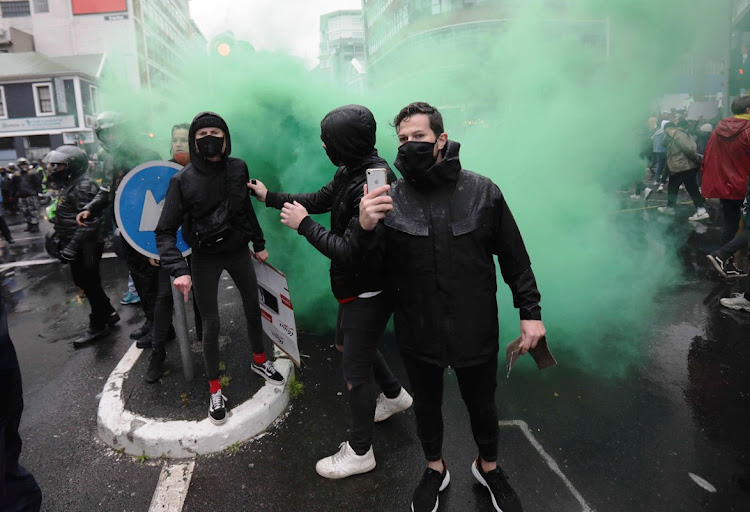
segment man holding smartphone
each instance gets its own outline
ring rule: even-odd
[[[374,247],[381,247],[384,239],[390,286],[394,291],[394,315],[397,340],[413,391],[417,430],[427,461],[427,468],[413,495],[412,510],[417,512],[438,510],[439,496],[451,480],[442,456],[443,420],[441,411],[444,369],[449,366],[455,369],[462,397],[468,409],[474,438],[479,453],[470,468],[477,481],[489,490],[496,511],[521,512],[521,503],[497,461],[499,431],[495,395],[497,383],[499,338],[496,276],[493,256],[497,256],[503,278],[512,291],[514,304],[520,311],[520,355],[533,348],[546,333],[541,319],[540,296],[520,232],[500,190],[490,179],[461,168],[458,143],[447,139],[440,112],[429,104],[418,102],[405,106],[393,120],[400,144],[395,165],[404,177],[390,185],[390,195],[381,195],[389,186],[367,192],[360,204],[359,223],[352,232],[354,254],[366,254]]]
[[[395,176],[384,159],[380,158],[375,147],[376,137],[376,122],[370,110],[360,105],[347,105],[329,112],[321,122],[321,137],[325,151],[337,169],[332,181],[315,193],[293,194],[269,192],[260,180],[252,180],[248,185],[258,199],[270,207],[281,209],[281,222],[305,237],[314,247],[331,260],[330,274],[332,291],[340,304],[336,326],[336,346],[343,354],[343,372],[349,393],[352,422],[349,440],[341,443],[338,453],[317,461],[316,470],[323,477],[336,479],[371,471],[376,464],[372,447],[373,422],[381,421],[411,406],[412,398],[397,381],[377,347],[392,310],[390,296],[382,288],[386,273],[381,251],[375,247],[365,258],[354,262],[348,240],[352,226],[357,225],[357,217],[365,183],[368,178],[387,183],[394,181]],[[308,214],[331,213],[331,230],[327,229],[311,219]]]

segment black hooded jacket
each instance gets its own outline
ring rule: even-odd
[[[155,232],[161,263],[175,277],[189,274],[189,269],[176,244],[176,234],[182,224],[185,241],[198,253],[202,250],[196,246],[196,226],[213,213],[228,199],[229,212],[226,225],[231,228],[225,241],[213,252],[231,252],[245,248],[252,241],[254,251],[259,252],[266,248],[263,233],[254,211],[247,186],[249,179],[248,167],[243,160],[229,157],[231,150],[231,139],[229,129],[221,117],[211,112],[202,112],[194,118],[189,131],[189,141],[190,163],[171,178],[162,213]],[[198,129],[207,126],[220,127],[225,133],[225,147],[221,161],[213,163],[197,155],[195,135]]]
[[[503,278],[512,291],[514,306],[519,309],[521,320],[541,320],[540,296],[520,232],[500,190],[490,179],[461,168],[458,143],[448,140],[443,159],[428,171],[425,181],[418,187],[401,178],[392,185],[393,210],[386,215],[384,231],[365,232],[358,223],[351,233],[355,254],[366,254],[374,246],[380,246],[384,235],[390,287],[395,291],[394,321],[397,338],[401,351],[426,362],[443,366],[465,367],[480,364],[497,355],[499,344],[496,271],[493,256],[497,257]]]
[[[354,262],[348,240],[351,226],[358,224],[359,203],[362,197],[367,168],[383,168],[387,170],[389,183],[397,179],[386,161],[378,156],[375,146],[376,122],[371,112],[366,108],[356,105],[349,105],[332,110],[321,122],[321,138],[332,161],[339,166],[332,180],[317,192],[297,194],[278,193],[268,192],[265,206],[281,209],[285,202],[300,202],[310,214],[331,213],[331,230],[327,229],[307,216],[300,224],[298,232],[323,254],[331,260],[330,275],[332,291],[337,299],[346,299],[355,297],[362,293],[382,290],[385,277],[383,262],[376,251],[371,251],[366,260]]]

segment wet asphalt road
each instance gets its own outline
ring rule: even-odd
[[[641,362],[620,379],[606,379],[579,369],[572,354],[556,351],[560,366],[540,374],[526,364],[517,369],[510,380],[501,379],[497,399],[501,420],[520,420],[529,426],[530,436],[517,424],[502,425],[500,459],[527,511],[581,511],[582,501],[595,511],[750,511],[750,494],[741,484],[750,474],[750,314],[722,310],[717,298],[728,295],[733,285],[717,280],[703,255],[719,236],[713,223],[701,234],[680,219],[674,219],[687,241],[680,255],[685,277],[681,283],[666,291],[659,305],[658,320],[643,342]],[[148,510],[163,460],[142,461],[113,452],[96,439],[97,396],[109,374],[130,345],[127,333],[142,320],[137,307],[117,305],[124,324],[109,340],[75,352],[69,342],[87,322],[88,306],[78,298],[64,266],[56,263],[3,271],[3,296],[10,308],[10,328],[24,375],[26,408],[21,433],[25,442],[22,463],[34,473],[45,495],[44,511]],[[237,510],[255,511],[408,510],[411,494],[424,468],[411,410],[376,426],[374,446],[378,466],[372,473],[338,481],[323,480],[313,471],[316,459],[333,453],[346,436],[348,410],[340,377],[340,361],[329,334],[301,335],[300,344],[307,363],[297,374],[305,392],[294,399],[286,417],[267,434],[228,453],[198,458],[184,511]],[[446,378],[444,409],[446,432],[444,455],[453,478],[442,498],[440,511],[492,510],[489,498],[468,471],[475,449],[454,376]],[[107,293],[114,299],[125,290],[126,271],[123,263],[111,258],[102,264]],[[223,325],[240,316],[238,299],[224,290]],[[383,342],[383,351],[398,376],[406,380],[391,336]],[[30,259],[41,257],[33,240],[28,242],[11,257]],[[695,483],[688,473],[702,477],[717,489],[712,494]],[[566,480],[549,468],[553,460]],[[177,370],[169,378],[182,378]]]

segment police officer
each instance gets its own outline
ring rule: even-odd
[[[88,157],[84,151],[74,146],[60,146],[45,157],[45,161],[51,165],[51,170],[48,180],[60,190],[55,219],[55,228],[52,235],[48,235],[48,247],[51,254],[70,264],[73,280],[85,293],[91,307],[90,322],[87,331],[73,343],[78,347],[99,339],[109,333],[109,327],[119,321],[120,317],[114,309],[102,287],[99,266],[103,249],[103,242],[100,236],[100,218],[90,216],[88,223],[83,227],[76,224],[76,215],[99,193],[99,186],[87,175],[88,165]]]
[[[27,228],[24,230],[32,233],[39,232],[39,221],[38,217],[39,203],[38,197],[42,191],[42,186],[40,176],[35,172],[29,172],[29,163],[24,159],[19,159],[19,162],[14,166],[16,170],[11,181],[11,196],[17,199],[18,205],[23,213],[27,223]]]

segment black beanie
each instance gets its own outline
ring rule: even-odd
[[[231,139],[229,130],[227,125],[223,118],[214,112],[207,111],[197,114],[190,125],[189,134],[189,150],[191,157],[195,155],[195,136],[197,131],[202,128],[215,127],[222,129],[225,135],[226,147],[223,157],[225,158],[231,154]]]

